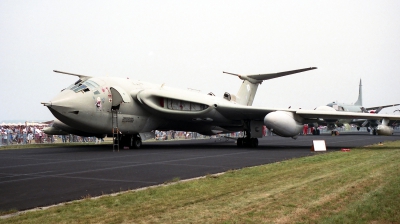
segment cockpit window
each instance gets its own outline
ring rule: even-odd
[[[329,104],[326,105],[333,108],[337,111],[345,111],[345,108],[336,104],[331,103]]]
[[[100,86],[97,83],[91,80],[87,80],[83,82],[81,81],[83,80],[78,80],[78,81],[74,83],[74,84],[67,88],[75,92],[79,92],[82,91],[87,92],[91,90],[97,89]]]
[[[89,87],[93,89],[98,89],[96,88],[100,87],[97,83],[91,80],[88,80],[83,83],[84,84],[85,84]]]

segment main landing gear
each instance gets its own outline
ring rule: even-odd
[[[373,135],[377,135],[377,130],[374,128],[370,129],[372,128],[367,127],[367,132],[372,134]]]
[[[240,138],[237,139],[237,146],[240,147],[245,147],[254,148],[258,147],[259,142],[257,137],[262,137],[262,131],[263,123],[262,121],[258,121],[244,120],[244,137]]]
[[[256,148],[258,145],[258,139],[256,138],[251,138],[245,137],[243,138],[238,138],[237,141],[237,146],[240,147],[247,147]]]
[[[242,138],[238,138],[237,141],[237,146],[240,147],[247,147],[256,148],[258,145],[258,139],[256,138],[251,138],[250,131],[245,131],[245,136]]]

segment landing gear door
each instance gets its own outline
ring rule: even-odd
[[[258,121],[252,120],[250,124],[251,130],[251,137],[254,138],[261,138],[264,136],[262,135],[263,125],[264,125],[263,121]]]
[[[111,92],[112,96],[112,106],[117,106],[121,104],[122,103],[127,103],[131,102],[131,97],[125,90],[120,87],[116,86],[112,86],[114,87],[110,87]]]

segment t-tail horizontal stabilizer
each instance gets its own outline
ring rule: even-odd
[[[237,76],[241,79],[243,80],[247,80],[252,83],[257,84],[255,83],[260,83],[264,80],[267,80],[276,78],[284,76],[293,74],[307,71],[315,69],[317,69],[317,67],[309,67],[311,68],[307,68],[301,69],[288,71],[275,73],[263,74],[243,75],[236,74],[227,72],[224,71],[223,73]]]
[[[253,102],[259,83],[260,84],[265,80],[267,80],[293,74],[311,70],[316,69],[318,68],[314,67],[309,67],[311,68],[307,68],[301,69],[288,71],[275,73],[265,74],[243,75],[236,74],[227,72],[223,72],[223,73],[233,75],[238,77],[243,80],[244,80],[236,96],[236,103],[243,105],[251,106]]]
[[[93,77],[89,76],[88,76],[76,74],[72,73],[66,72],[55,70],[52,71],[54,72],[64,74],[75,76],[79,77],[80,80],[85,81]]]

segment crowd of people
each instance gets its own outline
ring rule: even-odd
[[[97,144],[104,142],[104,140],[103,138],[91,137],[86,137],[69,134],[70,135],[61,135],[57,137],[61,138],[62,143],[73,142],[95,142]]]
[[[43,130],[44,126],[40,125],[36,126],[16,125],[3,125],[5,126],[0,126],[0,145],[23,144],[41,143],[48,142],[52,142],[54,141],[53,136],[49,136],[44,133]]]
[[[104,139],[100,139],[95,137],[84,137],[73,135],[62,135],[58,136],[48,135],[44,133],[43,129],[48,126],[44,125],[0,125],[0,146],[4,145],[19,144],[46,143],[54,143],[58,137],[63,143],[72,142],[92,142],[99,143],[104,142]],[[209,138],[209,136],[202,135],[195,132],[175,131],[161,131],[155,130],[155,140],[163,140],[184,139],[188,139]],[[223,134],[222,136],[237,138],[238,137],[243,137],[243,132],[235,132],[233,133]],[[306,135],[313,133],[313,129],[304,124],[303,132],[299,134]],[[264,127],[263,128],[263,136],[270,136],[272,135],[271,131]]]
[[[155,139],[158,140],[164,140],[183,139],[191,139],[204,138],[206,137],[202,135],[195,132],[176,131],[170,130],[172,131],[162,131],[156,130],[154,131],[155,135]]]
[[[52,143],[56,142],[57,138],[60,138],[63,143],[72,142],[91,142],[100,143],[105,140],[94,137],[84,137],[73,135],[62,135],[58,136],[52,135],[48,135],[42,130],[48,126],[46,125],[0,125],[0,146],[4,146],[8,145],[19,144],[23,145],[27,144]]]
[[[220,137],[224,136],[226,137],[237,138],[245,136],[243,131],[230,133],[220,134],[218,134],[214,136],[208,136],[202,135],[196,132],[176,131],[173,130],[169,131],[163,131],[155,130],[155,140],[163,140],[184,139],[198,139],[214,137]],[[263,136],[272,136],[272,132],[269,130],[264,126],[263,127]]]

